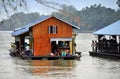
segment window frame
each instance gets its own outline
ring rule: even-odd
[[[48,34],[57,34],[57,26],[55,25],[52,25],[48,26]]]

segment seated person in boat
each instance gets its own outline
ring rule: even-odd
[[[20,55],[23,56],[23,55],[26,56],[32,56],[32,52],[30,51],[30,47],[28,46],[26,46],[26,49],[22,51]]]
[[[60,56],[66,56],[66,52],[64,51],[62,51],[62,55]]]
[[[69,49],[65,49],[67,50],[62,50],[61,56],[70,56],[70,52]]]
[[[68,48],[66,51],[66,56],[70,56],[70,50]]]
[[[58,45],[54,45],[56,46],[52,46],[52,48],[50,56],[59,56],[59,52]]]
[[[59,51],[57,50],[55,50],[51,52],[50,55],[51,56],[59,56]]]

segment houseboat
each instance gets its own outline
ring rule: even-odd
[[[15,38],[15,46],[18,51],[20,56],[25,59],[29,58],[30,59],[51,59],[49,60],[56,59],[75,59],[79,57],[80,59],[81,52],[76,52],[75,47],[76,46],[75,41],[76,34],[74,33],[73,29],[77,29],[79,30],[80,28],[69,23],[61,19],[54,16],[42,16],[41,18],[27,25],[20,28],[16,29],[12,32],[12,36],[16,37]],[[12,57],[12,54],[11,55]]]
[[[106,58],[119,59],[120,59],[120,20],[118,21],[113,23],[93,33],[93,34],[97,35],[98,39],[99,40],[93,41],[92,40],[92,45],[91,45],[93,50],[88,52],[90,53],[89,54],[92,56],[102,57]]]

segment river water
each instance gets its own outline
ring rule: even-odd
[[[81,60],[23,60],[19,58],[10,57],[8,53],[9,43],[14,40],[10,35],[10,32],[5,32],[7,33],[2,32],[1,34],[0,32],[0,45],[1,43],[0,48],[0,79],[120,79],[120,61],[118,60],[113,60],[89,56],[88,51],[92,50],[91,49],[90,45],[92,40],[97,38],[91,34],[87,33],[84,33],[78,34],[76,39],[77,47],[76,46],[77,51],[81,51],[82,53],[82,58],[79,59]],[[7,37],[4,37],[5,36]]]

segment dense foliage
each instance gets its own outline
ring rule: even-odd
[[[93,5],[89,7],[87,7],[83,9],[80,11],[76,10],[73,6],[69,6],[63,5],[61,10],[58,11],[60,12],[54,12],[53,15],[54,15],[67,21],[68,21],[73,24],[80,27],[81,28],[81,32],[89,32],[97,30],[106,26],[118,20],[120,20],[120,10],[115,11],[114,9],[103,7],[105,6],[101,6],[100,4],[98,5]]]
[[[120,0],[116,0],[118,1],[116,2],[119,7],[120,7]]]

